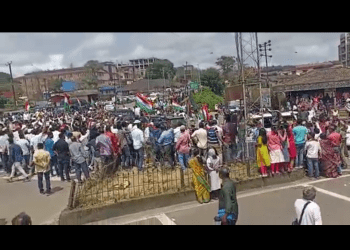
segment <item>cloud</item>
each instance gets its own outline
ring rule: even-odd
[[[111,33],[97,33],[99,34],[95,34],[90,38],[89,38],[81,43],[78,47],[69,52],[67,56],[67,59],[72,61],[83,60],[88,61],[86,60],[94,59],[92,58],[88,58],[84,55],[94,55],[94,57],[99,56],[102,54],[107,54],[107,48],[115,44],[115,40],[116,40],[113,34]],[[104,50],[103,52],[91,53],[91,51],[97,50],[100,49]]]
[[[30,72],[41,70],[50,70],[59,69],[63,68],[62,62],[63,62],[64,55],[62,54],[51,54],[53,55],[48,55],[48,61],[47,61],[43,63],[36,64],[38,63],[32,63],[27,65],[19,66],[14,66],[13,64],[13,78],[17,77],[22,76],[27,73]]]

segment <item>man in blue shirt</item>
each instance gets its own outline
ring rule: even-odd
[[[171,167],[174,167],[175,162],[174,149],[174,129],[172,128],[167,129],[169,130],[164,130],[158,140],[158,144],[161,145],[162,157],[163,159],[161,159],[162,163],[160,164],[164,165],[164,159],[167,159],[169,160]]]
[[[44,147],[45,145],[45,150],[49,152],[50,154],[51,159],[50,160],[50,170],[52,178],[54,176],[56,175],[53,173],[54,167],[55,169],[57,177],[59,174],[57,160],[57,156],[53,150],[54,143],[53,138],[53,134],[52,132],[48,132],[48,135],[46,141],[45,139]]]
[[[23,153],[21,148],[19,145],[15,144],[14,143],[13,137],[9,137],[8,139],[9,143],[9,159],[11,164],[12,162],[12,169],[10,177],[8,181],[11,182],[15,174],[17,168],[21,174],[25,177],[25,180],[29,180],[29,178],[25,171],[24,170],[21,165],[24,158],[23,157]]]
[[[159,123],[156,123],[155,121],[154,126],[156,128],[151,128],[150,131],[150,139],[151,145],[153,146],[152,153],[153,157],[154,155],[154,161],[160,161],[160,155],[161,151],[160,146],[158,143],[158,139],[160,138],[162,131],[159,127]]]
[[[295,142],[297,151],[296,162],[296,168],[303,168],[303,160],[304,148],[306,140],[306,135],[307,137],[308,132],[307,128],[304,126],[302,126],[302,120],[298,118],[297,123],[298,127],[297,125],[294,129],[293,127],[293,133],[295,138]]]

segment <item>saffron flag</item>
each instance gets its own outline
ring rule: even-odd
[[[153,106],[152,102],[148,100],[147,99],[146,97],[141,94],[137,93],[136,96],[136,106],[141,107],[139,108],[147,113],[153,113],[154,111],[152,106]]]

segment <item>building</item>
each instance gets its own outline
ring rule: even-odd
[[[124,87],[125,90],[130,92],[131,93],[136,93],[140,92],[141,93],[160,92],[161,92],[166,90],[164,89],[171,88],[171,85],[168,79],[149,79],[151,80],[146,79],[142,79]]]
[[[350,35],[349,33],[345,33],[340,35],[340,45],[338,45],[338,53],[339,61],[345,66],[350,66]]]
[[[121,63],[117,63],[116,65],[116,69],[120,76],[121,81],[123,81],[123,85],[127,85],[132,83],[133,82],[144,78],[146,73],[147,68],[159,59],[155,58],[156,57],[153,57],[149,58],[145,58],[129,60],[129,62],[125,64]]]
[[[116,95],[123,95],[121,96],[129,95],[129,91],[124,89],[126,88],[123,86],[104,86],[99,88],[99,95],[98,93],[99,100],[108,100],[115,96]]]
[[[290,78],[281,84],[273,86],[272,88],[274,92],[282,92],[289,96],[294,96],[298,95],[301,96],[305,95],[305,96],[317,94],[329,95],[330,97],[334,96],[338,96],[345,92],[350,92],[350,69],[343,67],[334,66],[336,67],[321,68],[315,69],[304,74],[299,76],[295,76]]]

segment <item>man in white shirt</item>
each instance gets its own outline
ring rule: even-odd
[[[0,155],[3,168],[3,170],[10,174],[11,170],[11,167],[8,161],[8,151],[9,147],[8,136],[4,131],[0,131]]]
[[[307,158],[308,174],[309,178],[312,178],[313,176],[317,179],[319,176],[319,156],[321,153],[321,148],[319,143],[315,138],[315,133],[311,132],[308,135],[309,140],[306,142],[305,147],[305,151],[307,152],[306,156]],[[313,175],[314,169],[315,171],[315,175]]]
[[[206,159],[207,159],[207,130],[204,129],[204,124],[202,121],[199,125],[199,129],[194,132],[191,137],[197,139],[197,146],[200,152],[200,155]]]
[[[303,216],[300,222],[300,225],[322,225],[322,221],[320,208],[318,204],[317,203],[313,201],[315,199],[316,195],[316,190],[314,187],[308,186],[303,191],[303,199],[297,199],[294,204],[295,209],[296,213],[296,217],[299,221],[301,214],[305,204],[308,202],[310,202],[305,209]]]
[[[134,110],[136,111],[134,111],[135,115],[136,116],[140,116],[140,107],[138,107],[136,106]]]
[[[43,143],[43,141],[42,137],[43,133],[39,131],[41,130],[39,129],[35,129],[35,131],[33,133],[35,136],[32,137],[30,141],[30,146],[34,148],[33,149],[35,152],[37,149],[37,144],[39,143]]]
[[[19,135],[19,140],[15,141],[14,143],[20,146],[22,150],[23,154],[23,159],[24,157],[22,164],[24,167],[24,169],[27,169],[29,165],[30,150],[30,146],[29,141],[24,138],[24,135],[25,134],[21,133]]]
[[[135,151],[136,159],[136,164],[138,168],[139,171],[142,171],[142,168],[144,156],[144,146],[143,148],[144,141],[144,137],[143,133],[140,129],[141,124],[140,121],[136,120],[134,123],[135,125],[131,133],[131,135],[133,142],[133,146]]]
[[[60,132],[58,130],[59,128],[57,124],[56,124],[52,127],[53,139],[54,143],[58,141],[59,140],[59,136]]]
[[[30,121],[31,116],[30,113],[26,112],[23,114],[23,120],[26,121]]]
[[[174,130],[174,141],[175,145],[178,139],[181,135],[180,126],[181,128],[182,124],[180,121],[177,125],[178,125]]]

